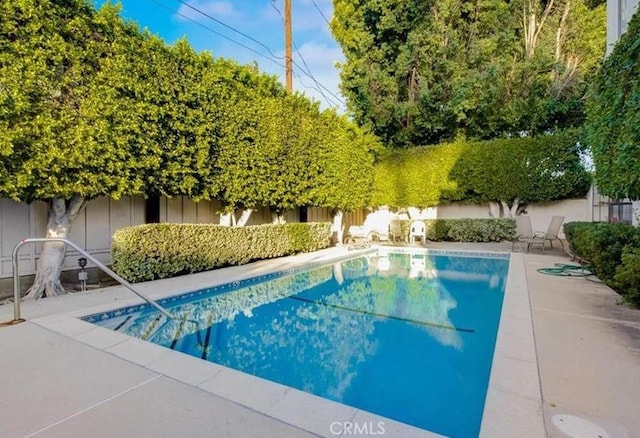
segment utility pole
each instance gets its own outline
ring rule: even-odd
[[[291,92],[293,87],[292,72],[292,31],[291,8],[291,0],[284,0],[285,28],[285,47],[286,85],[286,90]]]

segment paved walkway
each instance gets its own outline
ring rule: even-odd
[[[198,360],[185,356],[183,360],[163,356],[162,351],[152,347],[142,356],[137,343],[135,359],[127,350],[134,344],[114,344],[114,338],[81,332],[87,326],[71,324],[53,331],[46,328],[56,323],[56,314],[116,302],[128,303],[132,295],[121,287],[106,290],[27,303],[24,307],[25,323],[0,328],[0,437],[177,437],[297,437],[330,436],[324,423],[304,430],[296,425],[296,416],[308,416],[346,421],[365,417],[355,411],[342,418],[343,411],[315,412],[312,404],[286,397],[271,409],[291,412],[291,418],[286,422],[258,412],[207,391],[207,384],[216,378],[209,368],[201,368]],[[637,412],[640,386],[640,312],[617,304],[619,297],[605,286],[579,278],[549,277],[536,272],[537,268],[569,261],[557,251],[544,255],[534,252],[524,256],[532,309],[547,432],[550,437],[568,437],[553,424],[571,421],[567,414],[588,420],[605,430],[611,438],[640,437],[640,416]],[[438,248],[481,250],[510,250],[510,244],[436,244]],[[189,289],[188,278],[168,280],[167,287],[174,290]],[[0,306],[0,322],[11,319],[12,305]],[[409,436],[390,425],[385,436]],[[223,277],[231,281],[241,268],[230,268]],[[182,373],[181,379],[167,377],[169,367]],[[261,264],[266,270],[273,266],[284,267],[279,260]],[[84,337],[88,342],[81,343],[73,338]],[[581,438],[589,438],[585,433],[572,435]],[[249,268],[258,273],[264,268]],[[428,436],[416,431],[415,436]]]

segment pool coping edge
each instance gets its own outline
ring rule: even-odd
[[[138,304],[138,299],[132,298],[54,315],[31,319],[33,323],[148,369],[248,408],[261,414],[327,438],[340,436],[329,429],[331,423],[337,421],[383,421],[392,436],[415,437],[436,437],[440,435],[310,394],[305,392],[180,353],[77,319],[95,313]],[[527,321],[531,327],[532,321],[522,253],[496,253],[510,257],[510,262],[494,357],[481,426],[480,437],[545,436],[538,370],[533,333],[525,333],[518,341],[534,347],[533,362],[503,352],[509,348],[509,337],[503,334],[516,320]],[[293,262],[291,257],[287,257],[279,262],[269,261],[261,264],[257,270],[266,273],[281,270],[283,266],[299,266],[309,263],[309,256]],[[347,251],[343,248],[325,252],[314,261],[331,261],[373,252],[380,248],[373,247],[365,251]],[[226,282],[240,280],[256,276],[256,270],[234,267],[233,275],[223,277]],[[527,378],[537,382],[537,393],[523,393],[521,386],[522,372],[527,372]],[[221,383],[227,380],[242,383],[251,391],[237,391],[237,386],[231,391]],[[185,376],[172,362],[195,370],[197,376],[203,376],[202,382],[192,376]],[[157,288],[151,295],[155,300],[168,296],[165,288]],[[509,367],[520,362],[533,364],[514,374]],[[295,415],[295,408],[305,412],[314,412],[314,416]],[[454,251],[478,256],[482,253],[475,251]],[[499,375],[513,376],[513,379],[500,379]],[[447,251],[434,250],[434,254],[451,253]],[[395,252],[395,247],[380,247]],[[417,248],[427,253],[432,252],[424,248]]]

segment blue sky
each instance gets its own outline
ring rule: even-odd
[[[200,14],[177,0],[120,0],[123,16],[138,23],[171,44],[185,35],[196,50],[207,50],[218,56],[234,59],[241,63],[257,62],[261,70],[278,76],[284,84],[284,49],[283,0],[185,0],[188,4],[201,11],[261,42],[264,46],[249,39]],[[334,64],[343,59],[340,48],[332,37],[325,18],[330,20],[332,11],[331,0],[292,0],[293,32],[294,48],[294,88],[321,102],[324,108],[331,106],[344,110],[342,103],[315,83],[309,76],[302,71],[305,67],[302,58],[306,61],[310,74],[320,83],[344,101],[338,89],[338,74]],[[277,64],[200,26],[192,21],[200,23],[219,33],[275,60]],[[98,7],[104,0],[94,0]],[[324,98],[317,89],[323,90]]]

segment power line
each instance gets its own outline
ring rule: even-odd
[[[272,62],[281,67],[285,66],[271,57],[260,52],[219,32],[215,30],[210,27],[203,24],[167,6],[159,1],[155,0],[148,0],[171,12],[221,37],[226,40],[227,40],[252,52],[259,56],[264,58]]]
[[[324,94],[318,87],[311,85],[306,84],[301,76],[297,74],[294,71],[294,76],[298,79],[299,83],[305,88],[309,90],[313,90],[317,92],[324,98],[326,102],[330,107],[335,109],[339,107],[339,104],[338,104]]]
[[[180,3],[198,13],[206,17],[230,30],[258,44],[266,49],[269,53],[272,56],[279,59],[284,59],[284,56],[279,56],[273,53],[270,48],[260,41],[233,27],[227,24],[205,12],[195,7],[183,0],[176,0]]]
[[[219,32],[195,20],[190,17],[163,4],[157,0],[149,0],[185,19],[209,31],[266,59],[283,68],[287,67],[273,58],[284,60],[285,56],[279,56],[273,53],[270,48],[260,41],[208,14],[182,0],[177,1],[205,17],[258,44],[266,49],[271,56],[266,55]],[[342,105],[346,106],[345,102],[328,88],[318,81],[314,77],[310,70],[308,72],[292,59],[292,63],[298,67],[302,73],[308,77],[319,87],[323,89]],[[283,19],[281,12],[275,5],[275,0],[272,0],[272,5]],[[315,88],[328,102],[329,100],[319,88]],[[303,61],[306,67],[306,62],[296,47],[296,51]]]
[[[299,56],[307,70],[309,74],[308,75],[314,82],[318,86],[322,85],[315,79],[315,78],[311,73],[311,71],[306,62],[294,41],[293,44],[296,52]],[[339,105],[335,105],[323,92],[320,88],[314,87],[313,88],[320,93],[323,98],[337,107]],[[304,71],[301,67],[301,72],[302,70],[304,74]],[[334,96],[334,98],[338,98],[335,95]],[[294,62],[297,66],[298,64]]]
[[[319,87],[323,89],[328,93],[335,99],[344,106],[346,106],[345,102],[335,94],[316,79],[313,75],[305,59],[295,43],[295,41],[293,41],[294,48],[303,63],[306,70],[296,62],[296,61],[292,59],[293,64],[295,65]],[[275,9],[280,16],[284,24],[284,18],[280,10],[275,4],[276,0],[271,0],[271,5],[273,9]],[[315,90],[319,92],[324,99],[328,102],[331,101],[323,92],[321,89],[313,87]],[[336,107],[339,106],[332,102]]]
[[[330,22],[329,21],[321,9],[318,5],[315,0],[311,0],[313,4],[320,14],[326,23],[330,26]]]

